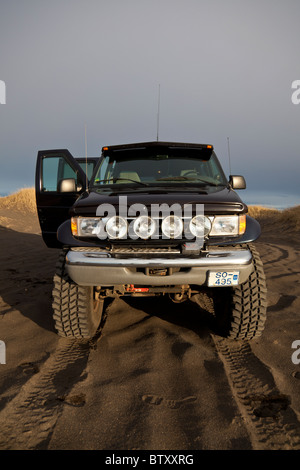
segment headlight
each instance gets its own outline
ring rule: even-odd
[[[180,217],[179,217],[175,215],[170,215],[172,216],[167,216],[163,221],[161,226],[163,234],[168,238],[172,238],[171,239],[179,237],[182,233],[183,229],[183,223]]]
[[[146,216],[140,216],[134,221],[133,228],[134,233],[139,237],[143,239],[147,239],[151,237],[155,232],[156,228],[156,224],[154,220],[150,217]]]
[[[246,228],[246,215],[238,216],[234,216],[216,216],[213,221],[211,230],[210,235],[213,236],[223,236],[230,235],[234,236],[241,235],[245,232]]]
[[[114,216],[109,219],[108,220],[106,224],[106,231],[109,237],[109,238],[116,239],[120,239],[125,237],[127,233],[127,230],[128,226],[127,221],[123,218],[119,216]]]
[[[208,235],[211,229],[211,224],[210,220],[206,217],[201,215],[197,215],[191,219],[189,226],[190,231],[195,237],[199,237],[204,238]]]
[[[89,218],[77,217],[73,217],[71,220],[71,226],[72,234],[75,236],[84,237],[95,237],[99,235],[100,229],[101,220],[98,216],[98,218]]]

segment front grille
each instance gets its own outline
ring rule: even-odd
[[[111,252],[110,250],[111,253],[120,254],[155,254],[159,255],[172,254],[180,254],[180,250],[179,249],[171,248],[165,248],[143,247],[127,247],[123,246],[125,247],[112,247]]]
[[[105,252],[109,254],[118,256],[119,255],[130,255],[134,256],[141,255],[158,255],[156,256],[164,255],[178,255],[182,252],[177,248],[168,247],[166,248],[160,247],[154,248],[156,247],[149,247],[115,246],[110,249],[106,249],[98,247],[72,247],[70,250],[80,252]]]
[[[108,252],[108,250],[104,248],[100,247],[70,247],[71,251],[82,252]]]

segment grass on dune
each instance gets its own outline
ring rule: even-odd
[[[23,188],[8,196],[0,197],[0,209],[8,209],[16,211],[27,212],[36,212],[36,208],[35,189],[33,188]]]

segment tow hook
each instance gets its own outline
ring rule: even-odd
[[[181,292],[175,293],[171,293],[169,294],[169,298],[175,303],[179,303],[183,302],[187,300],[191,297],[191,290],[189,285],[181,285],[182,289]]]
[[[149,288],[143,288],[137,287],[137,288],[132,284],[131,284],[126,287],[126,292],[133,292],[131,293],[140,292],[149,292]]]

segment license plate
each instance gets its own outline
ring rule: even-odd
[[[208,277],[208,286],[212,287],[231,286],[238,285],[239,283],[239,271],[222,271],[214,272],[210,271]]]

